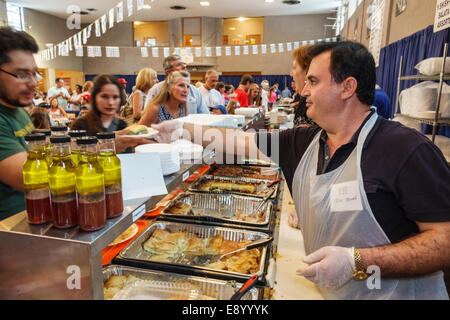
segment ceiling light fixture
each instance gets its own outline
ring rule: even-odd
[[[272,3],[275,1],[273,0],[265,0],[266,3]]]
[[[146,9],[151,9],[151,6],[149,5],[144,5],[143,8]]]
[[[238,20],[241,22],[245,21],[247,19],[243,17],[239,17]]]
[[[228,29],[233,31],[237,29],[234,27],[231,27]]]
[[[201,1],[200,4],[202,6],[208,6],[211,4],[207,1]]]

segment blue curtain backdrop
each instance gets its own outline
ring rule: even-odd
[[[381,49],[380,55],[379,66],[377,69],[377,82],[387,94],[391,101],[391,108],[390,112],[391,118],[394,117],[398,74],[399,76],[400,58],[403,55],[403,68],[402,75],[415,75],[419,72],[413,67],[422,60],[432,57],[438,57],[443,55],[444,44],[449,42],[450,38],[450,29],[443,30],[434,34],[432,25],[410,36],[404,38]],[[418,83],[418,80],[402,80],[400,83],[400,92],[405,89]],[[438,130],[438,134],[450,137],[450,126],[441,126]],[[423,132],[427,134],[431,134],[431,126],[423,125]]]

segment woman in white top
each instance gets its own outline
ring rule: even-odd
[[[76,85],[75,90],[72,95],[70,99],[70,105],[69,105],[71,110],[80,110],[81,106],[81,102],[82,86],[80,85]]]
[[[60,118],[64,117],[67,118],[67,114],[61,106],[60,108],[57,98],[52,98],[50,102],[51,109],[50,110],[50,114],[51,118],[55,119],[56,118]]]
[[[155,84],[159,82],[157,76],[157,72],[150,68],[143,68],[138,74],[136,81],[135,89],[131,95],[130,94],[129,101],[131,106],[133,110],[133,116],[136,122],[141,119],[141,114],[144,108],[145,99],[148,92]]]

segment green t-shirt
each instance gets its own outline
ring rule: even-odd
[[[35,128],[28,113],[25,109],[21,108],[13,109],[0,105],[0,161],[1,161],[20,152],[25,152],[27,148],[25,143],[24,136],[29,133]],[[24,193],[17,190],[2,182],[0,182],[0,221],[21,211],[25,210],[25,200]]]

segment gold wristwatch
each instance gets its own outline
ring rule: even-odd
[[[355,272],[353,273],[353,277],[354,279],[359,281],[364,280],[368,277],[368,275],[365,271],[361,256],[358,248],[354,248],[354,256],[355,268]]]

